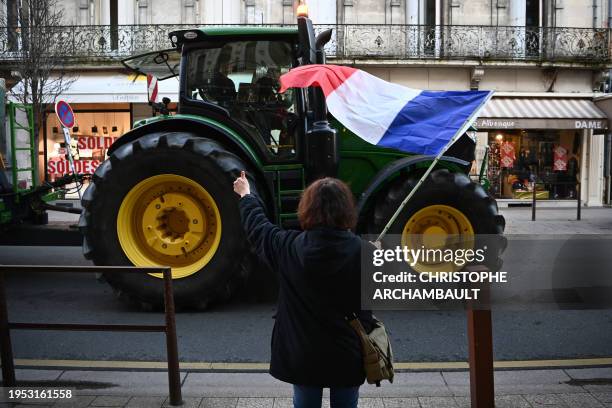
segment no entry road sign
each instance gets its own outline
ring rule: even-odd
[[[58,119],[64,128],[71,128],[74,126],[75,122],[74,114],[72,109],[68,103],[60,99],[55,106],[55,111]]]

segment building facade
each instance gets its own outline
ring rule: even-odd
[[[519,203],[532,196],[535,187],[537,198],[558,204],[567,203],[579,194],[586,206],[597,206],[610,202],[610,138],[605,94],[612,64],[609,22],[612,18],[608,0],[307,0],[311,17],[319,29],[334,28],[333,40],[327,47],[328,62],[356,66],[386,80],[419,89],[438,90],[495,90],[495,95],[478,120],[476,173],[484,161],[491,192],[503,203]],[[73,104],[81,124],[75,132],[91,169],[104,157],[105,146],[129,127],[134,120],[149,115],[144,78],[134,79],[122,70],[118,60],[136,53],[168,48],[167,33],[177,27],[200,25],[242,24],[289,25],[295,23],[296,0],[60,0],[65,25],[63,29],[76,45],[69,51],[76,62],[71,67],[79,76],[64,97]],[[61,161],[63,149],[53,114],[49,115],[45,130],[46,156],[41,162],[42,167],[58,169],[54,161]],[[160,82],[162,96],[176,100],[176,82]],[[0,12],[7,22],[15,11],[4,0]]]

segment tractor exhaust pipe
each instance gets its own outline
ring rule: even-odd
[[[325,53],[324,48],[327,43],[331,40],[333,29],[327,29],[317,35],[315,42],[316,52],[316,59],[318,64],[325,64],[326,60],[325,59]]]

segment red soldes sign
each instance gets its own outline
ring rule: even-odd
[[[95,137],[91,136],[75,136],[76,144],[79,155],[74,161],[76,173],[85,174],[93,174],[104,159],[106,152],[118,138],[109,136]],[[56,155],[48,160],[47,169],[49,176],[54,177],[60,177],[71,173],[69,162],[65,155],[67,151],[65,147],[61,147],[57,151]],[[87,150],[92,151],[85,155],[88,157],[81,157]]]
[[[78,149],[90,149],[94,150],[99,149],[108,149],[119,137],[97,137],[77,136],[77,143]]]
[[[62,158],[60,159],[52,159],[48,161],[47,169],[50,176],[63,176],[71,173],[69,162],[67,159]],[[101,162],[100,160],[86,159],[82,159],[80,160],[74,160],[75,167],[76,173],[87,174],[93,174]]]

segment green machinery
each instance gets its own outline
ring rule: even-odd
[[[0,111],[0,141],[1,145],[0,152],[0,226],[8,226],[26,220],[30,220],[40,222],[44,215],[44,210],[36,205],[54,197],[43,197],[36,188],[38,184],[37,178],[37,150],[34,145],[33,114],[31,106],[13,103],[4,104],[5,97],[3,85],[0,89],[0,99],[2,103]]]
[[[52,206],[50,202],[63,197],[64,186],[75,181],[74,175],[64,177],[51,183],[40,183],[38,179],[38,150],[35,144],[33,110],[31,105],[10,102],[6,103],[6,92],[3,82],[0,82],[0,232],[24,224],[45,224],[47,220],[46,210],[50,208],[65,210]],[[75,176],[80,180],[83,176]]]
[[[278,77],[294,66],[325,62],[324,46],[331,38],[331,29],[315,36],[311,20],[299,16],[297,28],[256,27],[208,28],[175,31],[170,34],[171,48],[130,58],[123,64],[141,74],[151,73],[161,80],[177,81],[180,90],[176,113],[169,113],[169,99],[153,104],[159,115],[134,123],[134,128],[116,141],[109,151],[109,158],[100,165],[82,199],[83,211],[79,223],[85,256],[98,265],[167,265],[172,267],[176,303],[183,307],[204,308],[212,302],[225,299],[252,273],[259,273],[240,224],[237,199],[231,185],[241,170],[246,170],[253,189],[265,206],[271,220],[286,228],[298,227],[296,208],[302,191],[309,182],[323,176],[339,177],[351,186],[360,213],[358,232],[375,234],[380,231],[433,160],[432,156],[412,155],[367,144],[329,116],[320,89],[292,89],[280,95]],[[476,144],[465,134],[450,149],[396,220],[389,232],[402,235],[440,233],[470,237],[479,234],[502,234],[505,220],[498,214],[496,201],[468,177]],[[118,293],[146,305],[161,305],[163,286],[159,275],[115,274],[104,277]]]

